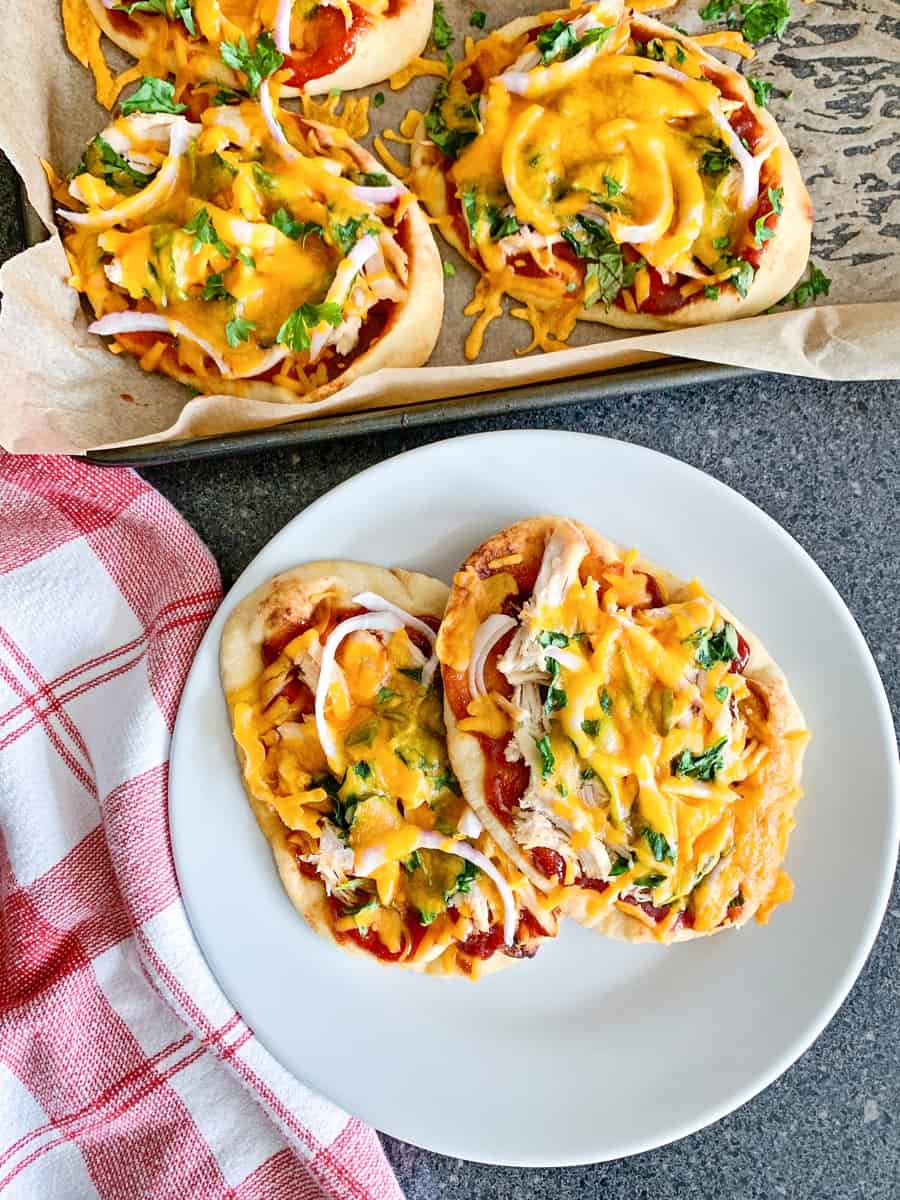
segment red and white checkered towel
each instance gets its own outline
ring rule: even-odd
[[[202,543],[164,500],[129,470],[102,470],[69,459],[2,456],[0,468],[0,1194],[30,1200],[219,1200],[306,1200],[325,1196],[366,1200],[398,1200],[402,1195],[373,1132],[288,1076],[262,1048],[216,986],[192,938],[179,897],[168,841],[166,786],[170,734],[185,675],[203,630],[221,598],[217,568]]]

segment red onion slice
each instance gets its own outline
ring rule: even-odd
[[[483,671],[489,654],[498,641],[517,625],[516,618],[498,612],[489,616],[484,620],[476,632],[473,643],[467,675],[468,688],[472,696],[482,696],[486,694]]]
[[[353,597],[353,602],[373,612],[384,612],[392,614],[406,626],[413,628],[427,639],[432,648],[432,653],[422,670],[422,686],[429,687],[437,665],[437,659],[434,649],[437,635],[429,625],[378,594],[371,592],[361,592]]]
[[[126,311],[108,314],[88,325],[88,332],[106,336],[135,332],[156,332],[181,337],[196,344],[207,355],[212,359],[223,376],[228,377],[228,367],[213,346],[187,328],[182,322],[167,318],[159,314]]]
[[[400,184],[387,186],[370,186],[354,185],[351,189],[351,195],[361,202],[374,205],[394,203],[406,190]]]
[[[259,96],[260,106],[264,120],[270,135],[282,156],[287,160],[294,160],[299,157],[299,153],[289,142],[275,114],[269,87],[269,79],[265,78],[259,85]]]
[[[277,48],[283,55],[289,56],[292,50],[290,36],[291,19],[294,0],[278,0],[274,26],[274,41]]]
[[[72,224],[87,228],[108,228],[115,224],[133,219],[166,199],[177,181],[182,159],[191,141],[200,131],[200,127],[182,119],[172,123],[168,154],[155,177],[139,192],[111,208],[93,213],[79,213],[61,209],[57,211],[60,216]]]
[[[330,766],[339,769],[337,744],[328,725],[325,714],[325,705],[331,683],[334,681],[336,664],[335,657],[339,645],[350,633],[362,630],[393,632],[403,627],[403,619],[388,611],[362,613],[347,619],[336,626],[329,635],[323,649],[319,678],[315,696],[315,720],[319,740]]]

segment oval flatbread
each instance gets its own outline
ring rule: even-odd
[[[756,315],[782,299],[802,274],[809,252],[812,212],[797,163],[771,113],[760,107],[745,78],[710,55],[700,41],[623,6],[620,0],[605,1],[518,19],[476,42],[438,90],[418,129],[412,151],[412,184],[446,239],[482,273],[473,310],[481,313],[467,347],[470,358],[478,352],[485,324],[497,314],[503,293],[520,301],[563,341],[579,319],[630,329],[658,330]]]
[[[245,788],[291,901],[316,932],[352,952],[418,971],[475,978],[535,952],[542,938],[555,935],[558,920],[549,903],[514,869],[466,805],[448,761],[434,637],[447,597],[446,585],[420,574],[348,562],[318,562],[298,567],[269,581],[239,603],[224,626],[220,651],[221,675]]]
[[[207,108],[198,124],[181,115],[134,113],[116,121],[92,141],[60,198],[69,201],[58,211],[74,283],[97,316],[90,332],[113,338],[114,347],[136,356],[145,370],[165,373],[204,393],[224,393],[283,403],[319,400],[382,366],[415,366],[427,361],[439,333],[443,308],[443,280],[439,255],[425,217],[410,193],[345,132],[282,110],[264,80],[264,102]]]
[[[687,583],[572,520],[549,516],[525,520],[493,536],[471,554],[455,577],[438,644],[443,673],[450,758],[467,800],[514,863],[569,916],[608,935],[633,941],[679,941],[742,925],[754,915],[765,921],[773,905],[790,897],[790,882],[781,868],[798,798],[807,727],[783,674],[758,638],[695,582]]]
[[[193,5],[175,0],[162,3],[163,12],[136,4],[108,7],[99,0],[80,0],[86,13],[111,42],[138,60],[145,75],[174,76],[193,85],[213,82],[226,88],[255,91],[254,64],[262,65],[262,76],[271,72],[275,55],[286,73],[286,95],[321,95],[333,89],[349,90],[378,83],[404,67],[424,49],[431,29],[433,0],[392,0],[387,6],[376,0],[345,0],[335,5],[290,4],[289,23],[278,18],[289,0],[223,8],[214,0]]]

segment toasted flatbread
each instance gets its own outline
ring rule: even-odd
[[[285,67],[291,71],[285,95],[322,95],[335,88],[349,90],[378,83],[404,67],[424,49],[431,29],[433,0],[403,0],[391,4],[386,12],[367,11],[366,4],[347,4],[345,14],[338,7],[315,6],[306,20],[295,11],[291,28],[293,53],[285,58]],[[136,10],[130,13],[105,7],[100,0],[80,0],[90,17],[111,42],[140,62],[146,73],[161,76],[176,75],[192,83],[214,82],[228,88],[244,89],[246,82],[243,74],[222,62],[221,43],[237,44],[243,35],[252,46],[265,30],[257,4],[235,24],[234,12],[211,23],[205,13],[195,12],[196,36],[192,36],[181,18]]]
[[[410,617],[436,626],[446,603],[447,586],[422,574],[342,561],[302,565],[265,583],[236,606],[222,631],[220,667],[245,788],[291,902],[315,932],[351,952],[427,973],[476,978],[533,953],[542,938],[556,933],[556,915],[527,883],[516,892],[519,909],[515,939],[503,949],[504,900],[488,874],[517,875],[462,802],[447,760],[439,692],[422,680],[422,632],[400,620],[394,629],[351,630],[338,649],[339,671],[329,669],[329,636],[349,614],[373,616],[373,595]],[[325,725],[335,740],[333,751],[325,751],[315,710],[317,689],[325,687]],[[441,843],[441,847],[416,844],[416,837]],[[464,840],[452,836],[457,826],[468,831]],[[472,857],[489,866],[473,871]]]
[[[772,115],[759,105],[745,78],[709,54],[702,42],[622,5],[621,0],[606,1],[517,19],[476,42],[439,89],[414,138],[411,182],[445,238],[483,274],[472,310],[480,314],[468,351],[473,357],[504,293],[526,305],[559,343],[579,319],[634,330],[662,330],[758,314],[777,302],[796,284],[808,259],[813,211],[796,160]]]
[[[271,111],[254,101],[208,109],[199,126],[178,115],[132,115],[121,118],[91,142],[83,162],[57,198],[69,200],[59,212],[74,285],[83,293],[98,319],[91,331],[113,337],[117,348],[137,356],[143,369],[165,373],[204,393],[225,393],[273,402],[318,401],[382,366],[414,366],[427,360],[438,336],[443,312],[443,279],[439,254],[424,214],[405,188],[345,132],[279,109],[267,90]],[[273,121],[282,140],[272,137]]]
[[[564,914],[609,936],[632,941],[681,941],[762,919],[791,889],[781,868],[798,798],[807,725],[782,672],[757,636],[695,583],[687,583],[575,521],[549,516],[520,521],[477,547],[456,574],[438,644],[445,686],[445,715],[451,761],[466,798],[497,843],[530,879],[559,903]],[[513,662],[528,663],[532,681],[515,690],[509,681]],[[510,628],[495,627],[496,644],[489,646],[487,619],[506,613]],[[471,672],[480,662],[484,684],[474,702]],[[563,587],[563,605],[547,605],[553,586]],[[611,615],[589,597],[594,582]],[[537,629],[547,617],[566,628]],[[549,674],[547,651],[562,658]]]

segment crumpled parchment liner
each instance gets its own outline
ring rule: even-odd
[[[900,112],[890,99],[900,81],[900,31],[889,0],[804,6],[794,1],[794,20],[782,41],[765,43],[749,71],[795,94],[770,103],[800,161],[817,212],[812,258],[833,278],[828,305],[695,329],[636,335],[581,323],[567,351],[514,357],[528,339],[528,326],[508,317],[491,325],[481,360],[467,365],[461,348],[471,320],[462,316],[475,274],[439,240],[442,252],[458,269],[447,283],[447,313],[438,346],[428,368],[383,370],[316,404],[276,405],[226,396],[194,397],[172,380],[143,372],[128,355],[112,356],[101,341],[89,334],[78,296],[66,285],[67,263],[57,234],[8,262],[0,273],[5,398],[0,411],[0,443],[13,452],[69,452],[232,432],[310,417],[431,400],[572,377],[673,356],[836,380],[900,377]],[[94,100],[92,77],[65,50],[58,4],[24,1],[14,25],[8,22],[6,54],[0,60],[0,83],[8,100],[0,113],[0,140],[23,179],[29,200],[47,226],[51,225],[51,198],[37,158],[46,157],[62,172],[72,168],[85,144],[107,121]],[[436,81],[423,78],[395,96],[382,84],[386,105],[371,112],[373,134],[396,126],[409,106],[426,107]],[[472,5],[450,0],[444,9],[457,35],[452,50],[459,57]],[[696,31],[704,27],[691,5],[661,13],[663,20]],[[498,0],[489,7],[489,30],[523,11],[515,0]]]

